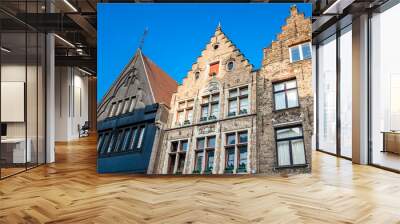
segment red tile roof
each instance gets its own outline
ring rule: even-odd
[[[149,58],[142,54],[149,82],[156,102],[159,103],[163,103],[169,107],[171,102],[172,94],[176,92],[178,87],[177,82],[173,79],[165,72],[153,62]]]

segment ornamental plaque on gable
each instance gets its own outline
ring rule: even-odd
[[[203,135],[211,133],[214,133],[216,129],[215,126],[216,125],[207,125],[205,126],[199,127],[199,134]]]
[[[211,94],[217,92],[219,92],[220,88],[220,86],[219,82],[215,79],[216,80],[211,80],[203,91],[203,94]]]

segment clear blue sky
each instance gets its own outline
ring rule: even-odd
[[[149,31],[144,44],[143,53],[158,65],[179,83],[183,79],[214,33],[216,27],[220,21],[224,32],[257,69],[261,66],[262,54],[262,49],[268,46],[280,31],[281,26],[285,24],[285,19],[289,14],[291,4],[261,3],[227,4],[113,4],[103,3],[98,5],[98,102],[100,100],[134,54],[139,45],[140,40],[146,26]],[[311,4],[296,4],[300,12],[305,13],[306,17],[311,17]]]

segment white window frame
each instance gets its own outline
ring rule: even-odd
[[[307,59],[311,59],[312,57],[312,49],[311,42],[306,42],[304,43],[299,44],[289,47],[290,64],[291,63],[296,62],[304,60],[308,60],[306,59],[304,59],[302,48],[302,45],[307,44],[308,44],[310,49],[311,57]],[[295,61],[292,60],[292,50],[290,49],[295,48],[297,47],[299,49],[300,59]]]

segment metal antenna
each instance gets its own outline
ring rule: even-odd
[[[145,38],[146,37],[148,32],[148,28],[147,27],[144,29],[144,33],[143,34],[139,45],[139,49],[142,50],[144,44]]]

